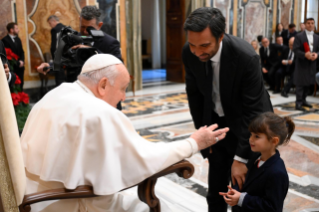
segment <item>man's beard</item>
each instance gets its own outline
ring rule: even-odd
[[[13,36],[18,36],[18,33],[16,32],[12,33],[15,35]]]

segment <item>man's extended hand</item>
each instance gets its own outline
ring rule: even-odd
[[[245,164],[236,160],[234,160],[231,169],[231,176],[233,185],[238,185],[240,190],[242,189],[243,183],[244,185],[246,175],[248,170]]]
[[[233,189],[229,186],[228,185],[229,191],[227,193],[219,192],[219,194],[223,196],[226,203],[231,206],[236,206],[238,203],[241,193],[234,189]]]
[[[7,80],[8,78],[9,80],[9,75],[10,71],[8,65],[9,64],[4,64],[4,68]]]
[[[90,46],[80,44],[78,45],[74,46],[70,49],[84,48],[92,48]]]
[[[47,63],[42,63],[41,65],[37,67],[37,70],[38,72],[43,74],[46,75],[47,73],[50,69],[49,69],[46,71],[42,70],[46,67],[50,67],[51,66]]]
[[[201,150],[211,146],[216,143],[217,143],[216,138],[218,138],[218,140],[221,140],[225,138],[226,134],[229,130],[229,128],[225,128],[214,131],[218,126],[217,124],[214,124],[208,127],[202,127],[190,136],[197,142],[198,148],[198,150]]]

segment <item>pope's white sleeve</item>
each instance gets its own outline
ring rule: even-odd
[[[167,159],[162,166],[160,170],[162,170],[173,164],[174,164],[186,158],[190,157],[197,152],[198,152],[198,147],[197,143],[194,139],[190,138],[187,139],[182,141],[179,141],[173,142],[166,144],[170,146],[170,151]]]

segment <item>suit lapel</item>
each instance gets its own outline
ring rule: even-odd
[[[213,105],[212,98],[212,80],[213,74],[212,63],[210,59],[208,62],[201,64],[204,66],[202,70],[205,70],[205,73],[203,73],[205,86],[205,92],[206,90],[205,97],[204,112],[203,121],[203,125],[210,125],[211,123],[211,114]]]
[[[313,38],[313,52],[317,52],[318,51],[317,44],[318,46],[318,41],[319,37],[317,35],[316,37],[314,33]]]
[[[264,173],[265,168],[264,165],[259,168],[254,167],[254,169],[249,171],[249,173],[247,175],[244,185],[243,190],[247,187],[260,176]],[[256,166],[256,164],[253,165]]]
[[[222,105],[224,112],[227,111],[231,104],[231,102],[226,102],[232,99],[232,88],[236,73],[236,66],[235,66],[237,59],[237,55],[234,55],[231,48],[230,41],[227,34],[225,34],[223,41],[223,43],[221,55],[219,79],[220,91],[220,96]]]

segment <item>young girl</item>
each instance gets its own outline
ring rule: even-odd
[[[282,118],[271,112],[267,112],[258,116],[250,123],[249,130],[251,132],[251,136],[249,140],[252,151],[260,153],[251,158],[247,164],[248,170],[243,188],[240,192],[230,187],[227,193],[220,192],[220,195],[223,195],[226,203],[233,207],[233,211],[258,212],[281,212],[283,209],[283,203],[287,193],[289,185],[288,175],[283,161],[280,157],[279,151],[276,148],[280,145],[288,143],[296,127],[290,117]]]

